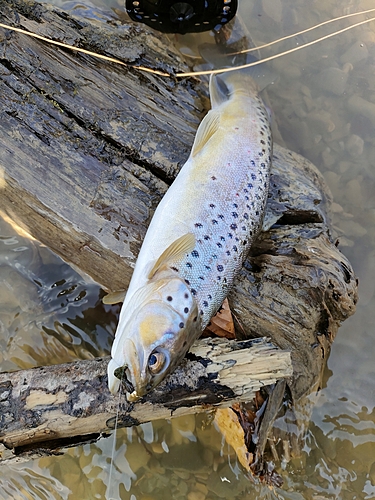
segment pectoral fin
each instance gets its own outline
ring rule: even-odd
[[[103,297],[102,302],[105,304],[115,304],[124,301],[126,292],[124,291],[117,291],[109,293]]]
[[[205,145],[218,129],[220,124],[220,114],[212,110],[211,109],[204,118],[201,123],[197,131],[190,156],[194,156],[202,150]]]
[[[148,275],[148,279],[151,279],[159,269],[169,261],[176,261],[180,259],[185,255],[191,252],[195,247],[196,242],[194,233],[187,233],[174,241],[171,245],[167,247],[157,260]]]

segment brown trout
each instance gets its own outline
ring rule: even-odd
[[[190,156],[157,208],[144,240],[122,308],[108,368],[109,389],[114,395],[118,391],[121,378],[127,392],[128,400],[135,401],[147,393],[163,380],[178,364],[220,307],[232,287],[233,281],[260,229],[267,199],[272,152],[272,136],[267,112],[259,95],[257,85],[249,75],[240,70],[210,77],[210,95],[212,107],[199,126]]]

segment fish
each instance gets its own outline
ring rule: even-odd
[[[259,94],[259,85],[248,72],[239,70],[211,76],[209,84],[211,108],[199,125],[189,157],[156,209],[144,239],[122,307],[108,366],[108,381],[110,393],[116,394],[123,383],[128,401],[136,401],[148,393],[176,368],[192,345],[218,310],[227,296],[253,242],[260,231],[268,194],[273,142],[267,111]]]

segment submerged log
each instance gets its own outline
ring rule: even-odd
[[[177,81],[143,73],[130,65],[138,64],[170,71],[185,69],[184,62],[165,36],[131,24],[122,25],[115,21],[98,26],[88,21],[72,17],[58,9],[26,0],[3,0],[0,5],[0,22],[17,26],[62,41],[106,54],[131,64],[126,68],[54,47],[14,32],[0,29],[0,149],[0,210],[31,234],[108,290],[126,289],[146,230],[156,206],[188,156],[197,127],[208,106],[206,83],[193,78]],[[229,298],[236,319],[237,333],[241,338],[269,336],[275,345],[291,350],[294,374],[288,377],[286,391],[277,388],[264,416],[264,431],[260,430],[260,453],[263,450],[283,398],[296,405],[305,395],[319,387],[322,372],[334,337],[341,322],[354,313],[357,299],[357,283],[351,266],[330,238],[328,215],[331,197],[322,177],[314,166],[302,157],[276,145],[274,151],[270,192],[263,232],[254,246]]]
[[[39,454],[95,439],[114,428],[119,403],[121,410],[117,424],[120,428],[158,419],[184,415],[222,406],[227,406],[235,402],[252,400],[259,389],[291,375],[290,353],[281,351],[263,339],[239,342],[219,339],[205,339],[196,343],[178,369],[150,394],[137,403],[127,403],[124,397],[114,398],[107,389],[107,366],[109,358],[91,360],[0,374],[0,461]]]

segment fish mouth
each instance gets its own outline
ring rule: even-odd
[[[120,382],[125,388],[128,393],[132,393],[135,392],[134,386],[130,380],[129,379],[127,374],[128,370],[128,369],[127,365],[124,365],[124,366],[116,368],[114,371],[114,375],[118,380],[119,378]]]
[[[116,356],[117,353],[112,351],[113,358],[110,361],[108,367],[108,373],[109,389],[112,394],[117,394],[121,387],[124,387],[126,392],[126,397],[128,401],[135,401],[141,398],[144,393],[142,389],[142,382],[140,379],[140,362],[136,346],[131,339],[128,338],[123,341],[122,350],[122,355]]]

